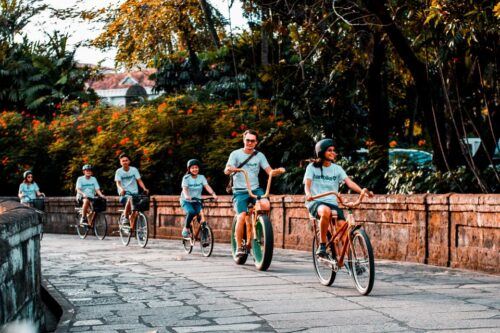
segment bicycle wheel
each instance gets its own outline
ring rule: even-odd
[[[194,241],[193,237],[194,237],[192,225],[189,227],[190,238],[182,238],[183,247],[186,253],[189,254],[192,252]],[[192,223],[194,222],[193,220]]]
[[[272,225],[270,220],[267,215],[258,215],[255,228],[255,234],[252,240],[252,252],[254,259],[256,268],[259,270],[264,271],[268,269],[271,263],[273,254],[274,240]]]
[[[129,242],[130,242],[131,234],[130,226],[127,226],[123,225],[122,220],[123,214],[120,218],[120,219],[118,222],[120,238],[123,245],[128,246]]]
[[[148,240],[148,222],[146,216],[141,212],[139,212],[137,218],[135,225],[136,233],[136,238],[138,242],[139,245],[143,248],[145,248],[147,244]]]
[[[354,282],[357,289],[362,295],[368,295],[371,291],[374,284],[375,270],[373,250],[368,236],[363,229],[358,229],[353,232],[351,244],[348,255],[351,270]]]
[[[104,214],[96,213],[95,212],[96,216],[94,218],[94,233],[96,237],[100,240],[102,240],[106,237],[107,229],[107,220]]]
[[[334,282],[336,275],[336,273],[333,268],[331,263],[326,260],[336,259],[336,255],[333,244],[327,248],[327,257],[323,260],[319,258],[316,254],[317,249],[319,246],[319,234],[313,238],[312,247],[312,256],[316,274],[321,284],[326,286],[330,286]]]
[[[213,250],[214,243],[214,239],[213,234],[211,227],[207,224],[205,230],[201,230],[201,232],[205,232],[206,234],[206,238],[204,243],[200,241],[201,251],[203,256],[208,257],[210,256]]]
[[[237,247],[237,243],[235,237],[235,231],[237,219],[236,215],[233,220],[231,232],[231,250],[233,258],[236,264],[241,265],[245,264],[246,261],[248,257],[248,253],[242,256],[237,257],[236,255]],[[246,239],[246,227],[245,229],[243,239]]]
[[[77,221],[76,222],[76,228],[78,236],[82,239],[85,239],[89,231],[88,225],[84,225],[80,224],[82,214],[81,212],[77,212],[76,217]]]

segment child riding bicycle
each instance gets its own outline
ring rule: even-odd
[[[338,206],[337,199],[333,194],[316,200],[311,199],[313,196],[330,191],[338,192],[339,186],[343,181],[352,190],[358,193],[362,192],[362,188],[349,178],[341,166],[334,163],[337,155],[335,151],[335,146],[332,139],[324,139],[317,142],[315,146],[315,150],[317,159],[307,166],[303,182],[304,183],[306,206],[310,214],[314,217],[320,219],[320,245],[316,253],[319,257],[326,257],[326,252],[327,232],[332,215],[332,211],[336,211],[339,224],[342,225],[345,221],[344,213]],[[369,191],[368,196],[372,197],[373,193]]]
[[[92,165],[86,163],[82,168],[83,176],[78,177],[76,184],[77,200],[79,206],[82,206],[82,216],[79,224],[84,224],[88,223],[87,216],[89,212],[90,204],[95,198],[96,194],[100,197],[104,199],[105,197],[101,191],[99,184],[97,180],[93,175]]]
[[[28,204],[32,202],[39,197],[45,197],[44,193],[40,192],[39,186],[37,184],[33,179],[33,174],[31,170],[28,170],[23,173],[23,182],[19,185],[18,196],[20,198],[20,202],[23,203]]]
[[[195,201],[201,199],[203,188],[205,188],[208,193],[210,193],[215,200],[217,199],[217,195],[207,182],[205,176],[199,174],[200,168],[200,161],[196,159],[190,159],[187,163],[187,171],[185,176],[183,177],[181,185],[182,189],[180,200],[181,206],[186,213],[182,235],[183,238],[188,238],[191,223],[195,216],[199,214],[202,208],[202,204],[201,201]],[[204,242],[206,235],[205,230],[206,222],[202,220],[201,225],[202,230],[201,237],[202,243]]]

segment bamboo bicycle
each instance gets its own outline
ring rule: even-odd
[[[130,225],[122,223],[125,220],[124,209],[118,211],[122,213],[118,222],[120,238],[124,246],[128,246],[132,235],[135,231],[137,241],[139,246],[145,248],[147,244],[149,238],[148,227],[148,223],[147,218],[143,212],[149,210],[150,201],[149,196],[140,194],[138,195],[132,195],[132,214],[136,214],[136,217],[134,221],[130,221]]]
[[[368,295],[374,286],[375,268],[373,250],[368,236],[362,226],[354,220],[351,209],[352,208],[359,206],[364,196],[368,194],[368,190],[364,189],[355,202],[344,202],[339,194],[335,192],[327,192],[311,197],[312,200],[331,195],[335,195],[342,204],[348,208],[348,212],[346,222],[341,224],[337,220],[337,212],[332,209],[332,216],[327,234],[327,256],[323,258],[316,255],[316,251],[319,246],[319,228],[317,219],[311,216],[314,234],[312,246],[313,261],[317,277],[322,285],[329,286],[334,282],[337,272],[340,268],[345,266],[349,274],[353,277],[354,283],[358,291],[363,295]],[[347,253],[347,260],[344,259]]]
[[[243,256],[237,257],[236,253],[238,245],[235,238],[235,232],[237,220],[237,216],[234,217],[231,234],[231,248],[234,261],[239,265],[243,265],[247,261],[249,250],[253,256],[255,265],[258,270],[264,271],[268,269],[272,261],[274,242],[273,230],[269,215],[269,210],[263,210],[260,204],[260,200],[269,196],[270,187],[273,176],[283,174],[285,171],[284,167],[272,170],[269,175],[265,194],[261,196],[257,196],[252,192],[247,171],[241,168],[233,170],[236,172],[242,172],[245,177],[248,192],[251,197],[256,199],[256,204],[249,204],[249,211],[246,223],[250,222],[252,226],[252,233],[249,238],[253,240],[250,243],[246,244],[247,236],[247,229],[245,225],[243,240],[243,244],[247,251]]]
[[[194,246],[197,240],[200,241],[200,245],[201,251],[203,256],[208,257],[210,256],[213,250],[214,243],[214,239],[212,230],[205,218],[204,212],[202,208],[199,214],[195,217],[191,223],[189,230],[190,234],[189,237],[182,239],[183,246],[185,250],[188,254],[191,253]],[[188,200],[188,202],[199,202],[201,203],[216,200],[213,198],[207,198],[203,199],[193,198],[192,200]],[[205,238],[201,240],[200,233],[205,231]],[[207,222],[203,230],[201,223],[202,221]],[[195,232],[193,227],[194,223],[198,226]]]
[[[77,222],[76,224],[76,228],[78,236],[82,239],[86,238],[90,229],[93,229],[95,235],[99,240],[103,240],[106,236],[107,230],[107,221],[106,217],[103,213],[106,209],[106,199],[100,198],[96,198],[90,201],[90,206],[87,215],[87,223],[80,223],[82,218],[83,210],[83,206],[75,208]]]

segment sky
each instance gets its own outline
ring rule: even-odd
[[[30,39],[34,41],[40,41],[46,39],[46,33],[49,34],[56,30],[70,35],[69,44],[73,46],[81,42],[85,42],[93,38],[97,37],[102,29],[102,25],[94,23],[84,22],[79,19],[61,21],[50,17],[48,13],[43,13],[33,19],[31,23],[24,29]],[[96,64],[101,60],[103,66],[114,68],[114,50],[104,51],[90,47],[80,46],[76,52],[75,57],[78,62],[89,64]],[[97,7],[104,7],[110,4],[124,2],[122,0],[45,0],[43,2],[55,8],[63,9],[77,6],[82,9],[91,9]],[[233,27],[242,26],[246,26],[246,20],[242,17],[241,4],[239,0],[235,0],[231,10],[231,19]],[[228,0],[209,0],[209,2],[223,14],[228,19]]]

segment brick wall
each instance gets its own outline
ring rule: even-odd
[[[380,258],[478,270],[500,274],[500,195],[445,194],[441,195],[422,194],[418,195],[378,195],[365,201],[361,206],[353,211],[355,218],[363,223],[371,239],[375,252],[376,258]],[[312,242],[311,227],[303,201],[303,196],[275,196],[271,198],[272,209],[271,213],[276,247],[310,251]],[[148,216],[153,237],[179,239],[184,214],[177,196],[153,196]],[[74,202],[72,198],[47,198],[48,224],[44,227],[47,232],[74,234],[76,220],[74,212]],[[214,231],[214,236],[217,242],[229,242],[231,225],[234,214],[229,196],[222,196],[217,203],[206,203],[205,212]],[[116,235],[119,204],[115,196],[108,199],[107,219],[111,227],[111,234]]]
[[[32,321],[39,331],[43,323],[43,316],[40,295],[40,240],[39,236],[41,228],[38,218],[35,212],[17,202],[5,200],[0,200],[0,325],[16,320],[26,319]]]

